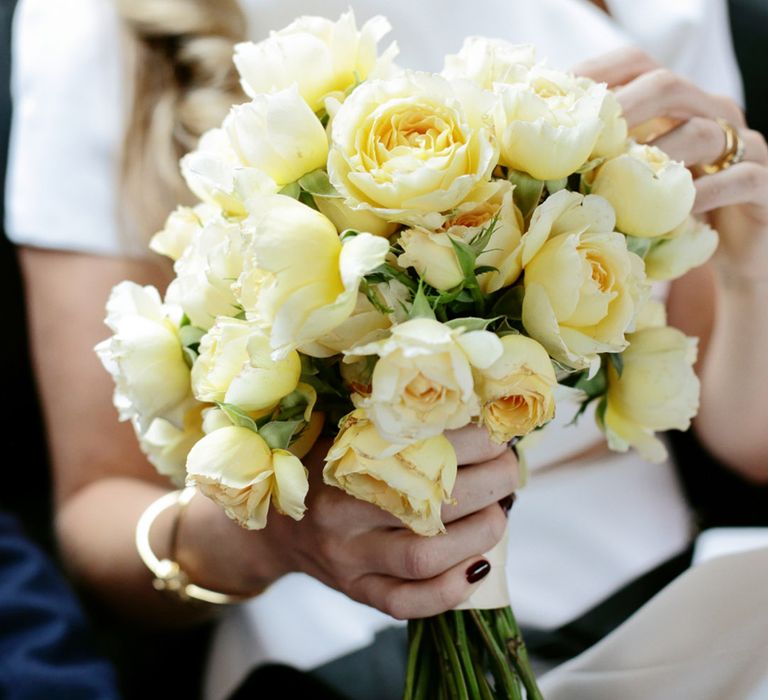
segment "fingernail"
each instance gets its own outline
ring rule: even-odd
[[[509,513],[516,500],[516,494],[512,493],[498,501],[499,504],[507,517]]]
[[[481,580],[489,573],[491,566],[489,562],[483,559],[476,562],[469,567],[466,572],[466,578],[469,583],[473,584]]]

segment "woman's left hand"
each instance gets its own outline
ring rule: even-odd
[[[706,92],[689,81],[661,67],[653,59],[637,49],[627,47],[575,67],[575,72],[609,84],[622,106],[630,130],[652,120],[671,121],[676,127],[649,142],[692,169],[717,162],[723,153],[726,140],[725,131],[716,120],[720,117],[736,128],[745,146],[743,161],[713,174],[697,174],[695,182],[697,193],[693,213],[707,218],[722,236],[718,256],[729,272],[747,280],[768,279],[768,152],[765,138],[758,132],[748,128],[742,111],[733,100]]]

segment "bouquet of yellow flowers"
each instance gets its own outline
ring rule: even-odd
[[[693,371],[697,342],[665,324],[664,307],[650,299],[650,281],[673,279],[707,260],[718,244],[715,231],[690,217],[695,192],[690,172],[658,149],[631,141],[618,102],[606,86],[537,63],[533,48],[472,36],[437,75],[398,69],[395,46],[376,48],[390,26],[379,16],[358,29],[351,11],[335,21],[305,16],[258,44],[240,44],[233,57],[250,101],[239,105],[180,162],[183,176],[201,203],[174,211],[150,248],[174,261],[175,278],[165,293],[125,281],[112,291],[106,320],[114,335],[96,348],[116,383],[115,402],[122,419],[132,421],[144,452],[161,473],[199,489],[247,529],[265,528],[270,504],[286,516],[302,519],[309,485],[302,458],[325,429],[336,438],[326,457],[324,481],[394,514],[417,534],[434,537],[444,530],[440,507],[450,500],[458,462],[444,431],[476,423],[499,444],[524,437],[551,421],[563,396],[596,406],[597,419],[613,450],[636,448],[651,461],[665,457],[656,431],[687,428],[698,407],[699,386]],[[508,600],[503,567],[495,586],[504,593],[470,601],[470,608],[411,623],[406,697],[489,698],[540,697]]]

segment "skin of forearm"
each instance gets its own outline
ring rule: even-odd
[[[56,527],[62,559],[75,580],[93,592],[107,605],[121,615],[154,627],[176,627],[198,623],[215,616],[220,607],[181,601],[171,594],[156,591],[152,584],[153,576],[139,557],[135,544],[135,526],[144,510],[168,490],[138,479],[117,477],[97,480],[74,493],[57,508]],[[191,580],[201,586],[227,592],[240,593],[257,588],[258,584],[235,574],[231,562],[226,566],[231,550],[227,542],[215,541],[221,537],[232,538],[231,525],[221,510],[198,494],[184,513],[179,536],[177,558]],[[149,536],[152,549],[158,558],[169,557],[174,518],[178,515],[175,508],[169,508],[155,519]],[[274,574],[266,569],[265,580]],[[266,555],[261,560],[270,561]]]
[[[700,371],[701,383],[701,407],[693,424],[702,443],[723,462],[746,477],[760,483],[768,483],[768,370],[766,350],[768,346],[768,280],[756,283],[730,278],[723,278],[719,286],[714,327]]]

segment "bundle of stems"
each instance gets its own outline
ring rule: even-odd
[[[434,617],[408,621],[409,648],[404,700],[543,700],[531,667],[526,648],[511,607],[489,610],[453,610]]]

